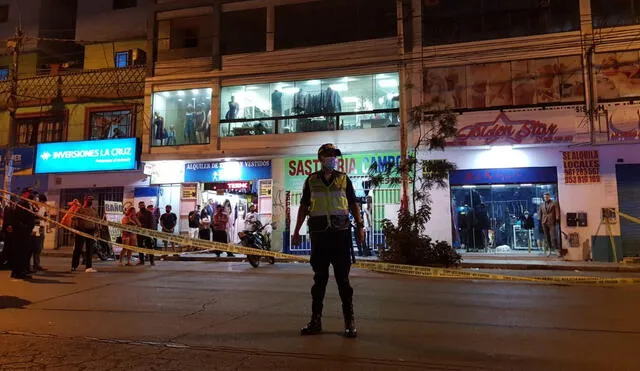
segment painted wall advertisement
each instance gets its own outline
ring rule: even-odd
[[[272,179],[271,170],[272,165],[270,160],[253,160],[249,161],[235,161],[217,162],[213,161],[205,162],[185,163],[184,182],[201,182],[205,183],[210,182],[241,181],[252,181],[262,179]]]
[[[338,161],[337,170],[343,172],[352,177],[357,176],[367,176],[369,170],[372,164],[376,163],[381,171],[389,163],[399,164],[401,160],[399,152],[385,152],[383,153],[370,153],[344,154]],[[321,164],[317,157],[297,157],[285,159],[286,172],[285,181],[285,190],[296,191],[301,192],[306,178],[313,173],[321,170]],[[354,189],[362,188],[360,182],[354,182]]]
[[[583,151],[576,151],[562,152],[565,180],[565,184],[580,184],[599,183],[601,179],[600,174],[600,169],[599,152],[596,150],[587,150]]]
[[[604,112],[610,141],[621,142],[632,141],[636,141],[640,140],[640,105],[607,105]]]
[[[448,146],[475,146],[498,145],[539,144],[562,143],[572,143],[576,135],[583,132],[588,132],[588,124],[584,118],[584,114],[579,113],[574,110],[566,109],[564,110],[541,110],[511,111],[507,112],[499,111],[490,111],[466,113],[458,116],[456,136],[447,143]]]

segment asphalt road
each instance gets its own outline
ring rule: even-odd
[[[308,321],[310,306],[309,290],[311,282],[310,268],[303,264],[278,264],[254,269],[243,263],[161,262],[155,267],[118,267],[113,263],[96,265],[100,272],[95,274],[65,272],[69,260],[49,258],[43,262],[53,269],[30,282],[12,281],[6,272],[0,272],[0,370],[333,370],[639,370],[636,350],[640,345],[640,286],[597,287],[468,281],[426,280],[355,271],[352,279],[356,294],[356,315],[360,336],[356,339],[343,339],[340,305],[335,283],[330,282],[325,304],[324,335],[300,338],[297,330]]]

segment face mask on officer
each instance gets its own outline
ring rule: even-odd
[[[329,170],[335,170],[335,169],[337,165],[337,158],[335,157],[325,157],[322,161],[322,165],[324,169]]]

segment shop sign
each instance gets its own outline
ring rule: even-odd
[[[640,140],[640,106],[635,106],[617,107],[613,106],[607,108],[605,111],[607,126],[609,130],[609,141],[636,141]]]
[[[576,151],[562,152],[565,180],[565,184],[580,184],[599,183],[601,179],[600,176],[600,169],[599,152],[596,150],[587,150],[583,151]]]
[[[456,170],[450,173],[449,178],[450,185],[455,186],[476,185],[499,184],[536,183],[557,183],[557,171],[556,167],[529,167],[527,168],[509,168],[487,169],[472,169]]]
[[[193,200],[197,199],[197,184],[183,184],[182,187],[182,200]]]
[[[246,193],[251,191],[252,187],[252,182],[248,181],[233,181],[229,182],[221,182],[205,183],[205,190],[221,191],[225,191],[242,193]]]
[[[264,180],[260,182],[259,191],[259,196],[262,197],[270,197],[272,194],[272,181],[270,180]]]
[[[455,137],[446,144],[449,146],[473,146],[496,145],[531,144],[572,143],[581,119],[574,111],[565,110],[561,113],[553,111],[498,112],[494,111],[488,112],[465,114],[458,116],[457,131]]]
[[[12,149],[13,165],[13,171],[12,175],[17,176],[24,176],[33,174],[34,155],[34,147],[18,147]],[[7,149],[2,148],[0,151],[0,174],[4,174],[6,157]]]
[[[137,138],[122,138],[115,139],[68,142],[42,143],[37,145],[36,149],[35,174],[56,173],[71,173],[128,170],[137,170],[138,161]]]
[[[104,214],[107,221],[117,223],[121,223],[122,219],[124,215],[124,207],[122,202],[112,201],[104,201]],[[117,237],[120,236],[121,232],[120,229],[109,226],[110,240],[115,243]]]
[[[350,176],[367,176],[369,170],[372,164],[376,163],[380,171],[384,170],[388,163],[400,164],[401,158],[399,152],[385,152],[383,153],[364,153],[344,155],[338,159],[337,170],[345,173]],[[313,173],[321,170],[321,164],[317,157],[302,157],[300,158],[291,158],[285,159],[286,172],[285,177],[285,190],[302,190],[306,178]]]
[[[272,165],[270,160],[252,160],[248,161],[207,162],[185,163],[185,172],[184,179],[188,182],[201,182],[205,183],[212,182],[239,181],[252,181],[260,179],[272,179],[271,171]]]

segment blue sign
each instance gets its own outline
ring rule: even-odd
[[[35,174],[56,173],[67,173],[90,172],[125,170],[137,170],[137,138],[124,138],[116,139],[69,142],[41,143],[36,146]]]
[[[530,168],[519,168],[487,169],[457,170],[450,173],[449,180],[450,185],[454,186],[469,185],[504,184],[525,183],[557,183],[557,167],[532,167]]]
[[[185,174],[184,178],[185,182],[200,182],[204,183],[211,182],[240,181],[249,181],[263,179],[272,179],[271,160],[251,160],[249,161],[208,162],[188,163],[185,164]]]
[[[34,153],[34,147],[17,147],[12,149],[13,165],[13,176],[33,175]],[[6,149],[2,148],[0,151],[0,174],[4,174],[4,166],[6,158]]]

